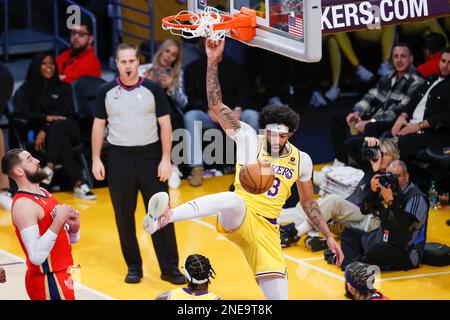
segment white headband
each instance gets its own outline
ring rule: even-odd
[[[286,125],[282,124],[267,124],[265,129],[271,131],[282,134],[287,133],[289,133],[289,129]]]
[[[186,262],[185,260],[183,267],[185,277],[191,282],[195,284],[202,284],[208,282],[209,278],[201,280],[198,280],[192,277],[188,272],[186,268]]]

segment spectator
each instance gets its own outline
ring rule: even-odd
[[[438,73],[440,69],[439,66],[439,62],[441,58],[441,54],[446,45],[446,40],[442,34],[436,32],[432,32],[427,35],[424,40],[424,53],[426,62],[418,66],[417,70],[424,78]]]
[[[2,84],[0,88],[0,116],[2,116],[6,110],[7,104],[12,94],[14,83],[13,77],[7,68],[0,64],[0,83]],[[10,211],[12,203],[12,197],[9,191],[10,186],[8,176],[0,172],[0,206],[2,209]],[[4,156],[6,150],[5,149],[4,137],[2,128],[0,128],[0,159]]]
[[[131,44],[120,44],[116,50],[115,60],[119,75],[116,80],[109,82],[102,86],[98,94],[92,133],[92,153],[93,161],[92,170],[96,180],[105,180],[106,171],[100,157],[104,140],[104,133],[107,126],[108,132],[107,140],[109,144],[108,163],[109,189],[114,210],[123,255],[129,271],[125,278],[125,283],[139,283],[143,277],[142,260],[136,235],[135,222],[135,212],[138,193],[141,192],[146,211],[150,197],[159,192],[168,191],[167,180],[171,173],[171,140],[170,105],[164,92],[155,82],[138,76],[139,60],[138,46]],[[184,284],[184,277],[178,269],[178,253],[174,225],[169,223],[168,228],[152,235],[153,244],[161,272],[161,279],[176,284]]]
[[[173,111],[171,115],[172,125],[173,129],[181,128],[184,127],[183,118],[183,110],[187,104],[188,100],[184,92],[183,77],[183,71],[181,67],[181,48],[179,43],[171,39],[167,39],[160,46],[154,56],[151,64],[141,66],[146,69],[144,73],[145,77],[158,83],[165,91],[171,104]],[[178,121],[173,121],[175,117]]]
[[[450,102],[450,47],[443,50],[439,62],[439,73],[428,77],[425,82],[418,89],[411,98],[411,101],[403,108],[401,113],[391,130],[392,135],[398,137],[398,142],[402,158],[409,159],[414,157],[422,150],[428,147],[437,146],[442,146],[450,142],[450,110],[449,106]]]
[[[202,129],[215,128],[220,128],[218,121],[214,115],[208,109],[208,103],[206,93],[206,74],[207,60],[204,52],[201,58],[189,65],[185,71],[185,91],[188,97],[188,111],[184,117],[185,127],[191,136],[189,150],[188,163],[192,168],[191,177],[189,184],[196,187],[202,184],[203,171],[202,148]],[[258,120],[259,118],[257,110],[245,109],[248,105],[247,81],[243,75],[238,64],[232,59],[224,55],[219,66],[219,78],[222,90],[221,91],[224,103],[234,109],[234,114],[237,119],[248,124],[258,132],[259,128]]]
[[[86,17],[82,15],[80,26],[75,26],[75,28],[70,31],[70,38],[71,48],[61,53],[57,58],[56,62],[60,76],[60,79],[66,83],[71,84],[77,79],[83,76],[90,76],[101,77],[101,64],[94,52],[93,45],[94,38],[92,34],[92,26],[90,20]]]
[[[374,288],[375,276],[375,269],[370,267],[375,267],[359,262],[355,262],[348,265],[345,269],[345,296],[353,300],[390,300],[388,298]]]
[[[388,167],[386,172],[392,175],[382,177],[378,174],[371,179],[370,186],[371,191],[364,200],[362,212],[378,212],[381,223],[381,227],[369,233],[351,228],[346,228],[342,233],[342,247],[345,256],[343,265],[344,267],[353,262],[359,261],[377,265],[383,270],[406,270],[419,267],[424,251],[426,239],[429,202],[427,198],[414,183],[410,182],[407,168],[404,162],[400,160],[395,160]]]
[[[345,150],[344,143],[346,139],[346,127],[354,126],[357,131],[365,136],[375,137],[379,137],[382,133],[391,128],[401,109],[410,101],[410,97],[415,90],[423,83],[423,79],[417,75],[413,64],[413,57],[408,44],[400,43],[394,47],[392,57],[393,63],[395,70],[387,76],[381,78],[376,87],[370,90],[364,96],[353,108],[351,114],[344,111],[338,111],[331,114],[330,119],[332,142],[337,163],[341,163],[348,164],[348,158]]]
[[[171,39],[167,39],[160,46],[154,56],[151,64],[141,66],[140,69],[145,69],[144,76],[158,83],[164,90],[167,96],[172,109],[171,118],[172,130],[184,128],[184,114],[183,110],[187,103],[187,97],[184,92],[181,51],[181,47],[179,43]],[[171,176],[169,178],[168,183],[170,188],[179,188],[181,173],[177,165],[173,164]]]
[[[366,196],[370,193],[370,182],[373,176],[378,173],[384,173],[391,162],[400,158],[400,156],[397,145],[393,139],[379,139],[367,137],[364,139],[368,146],[379,150],[378,155],[376,159],[366,159],[365,161],[371,164],[365,166],[364,175],[358,184],[354,192],[345,199],[337,195],[329,195],[318,200],[319,207],[326,221],[331,221],[334,223],[329,225],[330,230],[339,235],[345,227],[351,227],[369,232],[377,229],[380,225],[379,219],[375,216],[368,214],[363,215],[360,209]],[[306,220],[296,226],[298,239],[304,234],[311,231],[313,227],[310,221]],[[315,239],[311,246],[319,246],[323,241],[319,239]],[[285,246],[291,245],[293,243],[286,243]],[[295,241],[292,238],[286,240]]]
[[[73,187],[75,197],[86,199],[96,199],[96,195],[92,193],[87,184],[82,181],[81,174],[81,168],[71,148],[81,143],[81,132],[74,115],[71,86],[61,81],[58,76],[53,56],[48,53],[39,53],[34,56],[27,71],[26,80],[17,90],[14,97],[15,113],[29,121],[29,128],[37,132],[34,147],[37,152],[46,149],[46,165],[44,169],[48,174],[48,178],[42,181],[50,186],[53,176],[55,165],[60,162]]]
[[[363,82],[368,82],[374,77],[373,73],[366,69],[361,63],[353,48],[352,42],[348,33],[338,33],[327,37],[327,43],[330,59],[330,63],[332,78],[332,86],[325,94],[326,98],[331,101],[335,101],[339,97],[340,91],[339,85],[342,65],[341,51],[353,68],[358,81]],[[396,34],[395,30],[395,26],[387,26],[380,29],[359,31],[351,33],[355,39],[362,42],[381,43],[382,51],[382,62],[378,70],[379,76],[385,76],[391,72],[391,67],[389,63],[389,58],[392,53],[393,45]]]
[[[219,296],[207,290],[210,283],[210,279],[214,278],[215,272],[210,263],[208,258],[198,254],[194,254],[189,256],[188,256],[184,264],[184,271],[187,288],[181,288],[162,293],[155,298],[155,300],[221,300]]]
[[[12,196],[9,189],[10,189],[9,179],[7,175],[0,173],[0,207],[5,210],[10,211],[12,203]],[[6,150],[5,149],[4,137],[2,128],[0,128],[0,158],[4,156]]]

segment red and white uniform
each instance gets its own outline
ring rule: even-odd
[[[25,279],[26,289],[31,300],[73,300],[75,299],[71,274],[69,273],[70,269],[73,265],[72,251],[68,233],[65,228],[61,228],[54,245],[47,259],[40,265],[34,265],[30,260],[28,254],[21,237],[20,230],[14,225],[16,234],[23,250],[26,255],[27,270]],[[44,209],[44,217],[38,222],[39,234],[41,236],[47,231],[53,222],[53,218],[52,214],[58,202],[47,190],[40,188],[46,196],[22,191],[18,191],[14,197],[12,207],[18,198],[29,198]]]

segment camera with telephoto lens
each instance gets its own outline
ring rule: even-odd
[[[379,177],[379,182],[382,186],[386,188],[390,187],[394,194],[398,194],[399,188],[399,182],[397,177],[395,174],[388,172],[389,173],[380,174]]]
[[[362,149],[362,153],[363,159],[367,161],[370,160],[374,161],[380,158],[381,154],[380,148],[379,146],[369,147],[368,143],[366,140],[363,144]]]

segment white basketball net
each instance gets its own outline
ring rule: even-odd
[[[281,1],[281,14],[286,14],[295,13],[296,15],[299,14],[303,14],[303,1],[293,0],[285,0]]]
[[[180,12],[176,15],[174,20],[170,21],[171,23],[176,24],[181,26],[185,25],[186,21],[182,21],[176,18],[180,15],[185,14],[193,14],[188,22],[192,25],[196,25],[199,26],[195,29],[191,29],[184,27],[174,27],[162,25],[163,30],[169,30],[172,34],[184,37],[184,38],[189,39],[199,37],[206,37],[210,38],[214,40],[220,40],[224,39],[226,34],[230,30],[213,30],[215,24],[222,22],[219,12],[216,8],[207,6],[202,12],[198,13],[194,13],[190,11],[184,10]]]

